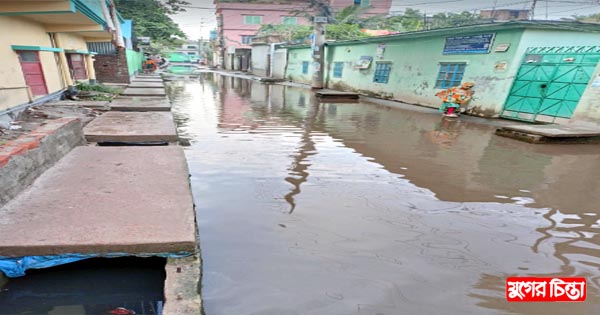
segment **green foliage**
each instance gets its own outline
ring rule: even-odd
[[[575,20],[582,22],[595,23],[599,23],[600,21],[600,13],[595,13],[597,14],[585,15],[578,15],[574,16]]]
[[[439,13],[433,16],[431,20],[430,28],[436,28],[453,27],[467,25],[477,24],[482,22],[482,18],[477,14],[472,13],[467,11],[464,11],[458,14],[454,13]]]
[[[98,92],[115,94],[119,93],[119,89],[117,89],[100,84],[90,84],[82,82],[78,82],[76,86],[77,90],[82,91],[93,91]]]
[[[282,24],[278,25],[270,24],[263,24],[257,33],[257,36],[280,36],[281,40],[288,42],[302,41],[309,37],[313,31],[311,26],[303,25],[286,25]]]
[[[360,26],[356,24],[329,24],[326,28],[326,38],[329,40],[346,40],[368,37],[370,36],[362,32]]]
[[[116,7],[123,17],[127,19],[132,19],[134,24],[134,31],[136,36],[147,36],[152,38],[152,41],[169,46],[177,46],[178,38],[186,38],[186,36],[179,27],[168,15],[183,11],[182,5],[188,4],[187,2],[179,0],[167,0],[164,3],[158,0],[115,0]]]

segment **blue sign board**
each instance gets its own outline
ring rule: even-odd
[[[495,33],[490,33],[488,34],[481,34],[477,35],[461,36],[447,37],[444,48],[443,54],[487,54],[490,50],[494,39]]]

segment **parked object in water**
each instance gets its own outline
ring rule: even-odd
[[[134,311],[123,307],[119,307],[110,311],[109,313],[115,315],[134,315],[137,313]]]
[[[442,99],[442,104],[438,110],[443,113],[444,116],[449,117],[458,117],[460,110],[461,105],[465,105],[471,100],[474,93],[472,87],[476,84],[473,82],[466,82],[462,83],[460,87],[452,87],[441,91],[437,93],[436,92],[436,96]]]

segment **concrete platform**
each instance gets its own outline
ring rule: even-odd
[[[139,73],[135,75],[135,78],[160,78],[160,74],[154,74],[156,73],[150,74]]]
[[[130,97],[128,98],[118,98],[114,99],[109,105],[110,109],[116,111],[136,111],[140,112],[151,111],[170,111],[171,105],[169,101],[164,97]]]
[[[77,101],[67,100],[63,100],[61,101],[57,101],[45,103],[42,105],[47,106],[72,106],[85,107],[95,109],[106,109],[108,106],[109,101]]]
[[[139,78],[141,77],[136,77],[131,80],[131,82],[163,82],[163,81],[162,77],[156,77],[158,78],[151,77]]]
[[[344,99],[342,98],[351,99],[359,99],[359,95],[358,93],[350,92],[337,91],[324,89],[325,90],[319,90],[315,92],[316,96],[323,99],[325,98]]]
[[[572,125],[563,125],[550,124],[546,125],[521,125],[505,126],[497,130],[495,134],[533,143],[549,143],[572,142],[580,143],[585,142],[595,142],[600,140],[600,128],[595,128],[586,126]]]
[[[161,80],[161,82],[148,82],[132,81],[132,83],[127,87],[132,88],[164,88],[164,84]]]
[[[164,88],[137,88],[127,87],[121,94],[121,95],[126,96],[166,96],[166,93]]]
[[[84,135],[87,141],[92,142],[107,143],[120,143],[159,144],[173,142],[178,140],[172,114],[168,112],[108,112],[98,117],[87,125],[84,129]]]
[[[69,253],[127,253],[131,254],[176,252],[181,251],[196,252],[196,231],[192,198],[189,186],[187,165],[181,147],[98,147],[86,146],[75,149],[35,181],[33,185],[0,209],[0,256],[16,257],[34,255],[53,255]]]

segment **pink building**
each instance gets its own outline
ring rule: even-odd
[[[329,5],[336,11],[340,10],[346,7],[356,5],[365,8],[363,15],[367,16],[380,15],[388,15],[392,4],[392,0],[329,0]]]
[[[247,70],[250,63],[251,48],[250,43],[259,28],[264,24],[308,25],[312,22],[296,12],[305,12],[309,10],[309,0],[214,0],[216,8],[217,26],[217,45],[219,64],[226,69]],[[392,0],[329,0],[330,6],[335,10],[339,10],[345,7],[355,5],[365,7],[365,15],[388,15]]]
[[[262,24],[276,24],[307,25],[312,22],[301,16],[293,14],[295,11],[302,12],[308,10],[309,2],[305,0],[286,1],[282,0],[266,1],[247,1],[215,0],[217,21],[217,27],[218,45],[221,51],[221,55],[224,56],[222,63],[225,69],[247,70],[249,65],[251,48],[250,44],[252,39]]]

